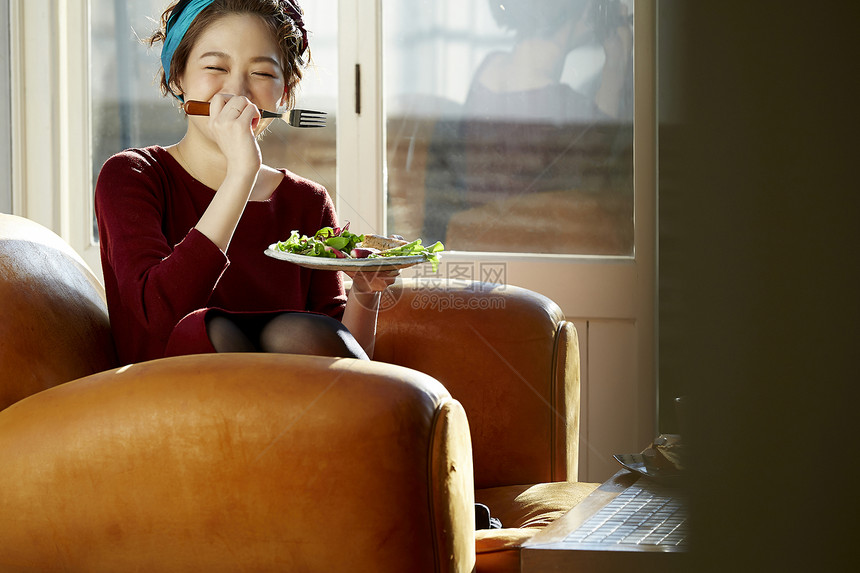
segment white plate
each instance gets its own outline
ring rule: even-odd
[[[426,261],[425,255],[400,256],[358,259],[316,257],[291,253],[275,249],[275,243],[265,250],[265,254],[271,257],[293,263],[306,268],[324,270],[357,271],[394,270],[406,268]]]

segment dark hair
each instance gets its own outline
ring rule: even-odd
[[[307,45],[307,36],[301,17],[302,13],[297,0],[214,0],[211,5],[202,10],[192,23],[173,54],[170,65],[170,81],[162,68],[157,77],[163,95],[174,94],[181,91],[178,80],[183,75],[191,51],[198,38],[211,24],[219,19],[232,14],[249,14],[259,16],[270,29],[279,49],[283,64],[282,69],[284,75],[288,106],[292,107],[295,100],[295,89],[303,75],[302,68],[306,66],[310,58],[310,51]],[[166,37],[168,23],[174,11],[182,0],[171,4],[162,14],[159,29],[145,40],[150,47],[159,42],[163,43]],[[290,9],[298,10],[298,15],[291,16]]]
[[[489,0],[491,12],[498,25],[503,28],[511,29],[524,36],[531,36],[547,33],[554,31],[565,22],[579,18],[588,5],[589,0]]]

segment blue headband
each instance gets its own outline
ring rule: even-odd
[[[183,2],[181,2],[174,8],[174,12],[169,19],[166,29],[166,33],[161,54],[161,60],[165,75],[166,80],[169,86],[170,76],[170,65],[174,52],[181,42],[189,27],[196,17],[206,8],[212,4],[215,0],[191,0],[186,3],[184,7],[180,7]],[[175,96],[182,101],[182,96]],[[175,8],[180,8],[179,13]]]

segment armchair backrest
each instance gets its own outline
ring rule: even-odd
[[[580,366],[577,332],[572,323],[565,320],[560,308],[547,297],[519,287],[468,281],[420,278],[404,280],[385,294],[380,314],[374,359],[404,366],[426,373],[440,381],[463,406],[469,419],[474,459],[475,485],[479,488],[577,479],[578,465]]]
[[[82,259],[57,235],[35,222],[16,216],[0,214],[0,410],[32,394],[68,381],[117,366],[103,289]]]

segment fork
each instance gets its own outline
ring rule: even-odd
[[[325,127],[326,121],[326,113],[324,112],[300,109],[293,109],[288,112],[281,113],[264,110],[259,110],[262,118],[275,118],[283,120],[292,127],[305,128],[316,128]],[[209,102],[190,100],[183,105],[184,110],[190,115],[209,116]]]

